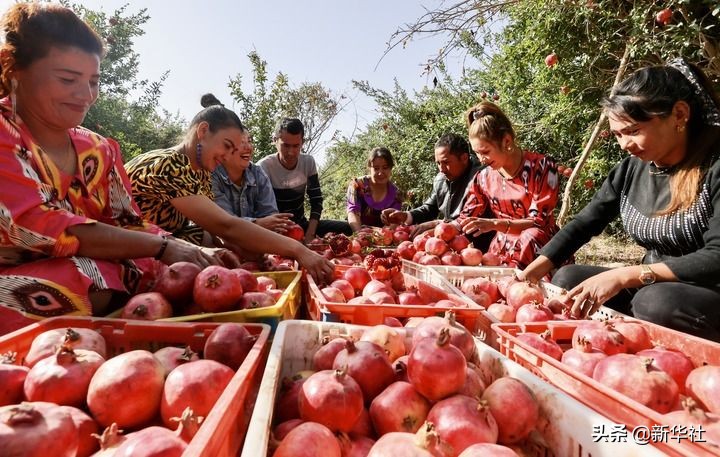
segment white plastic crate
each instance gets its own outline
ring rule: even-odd
[[[487,371],[485,378],[493,379],[505,375],[519,379],[533,391],[540,405],[540,420],[532,443],[528,445],[525,455],[529,457],[630,457],[645,456],[652,457],[665,455],[655,448],[635,443],[628,436],[628,442],[595,442],[593,435],[594,427],[612,430],[616,424],[578,402],[488,346],[478,341],[477,343],[481,364]],[[322,337],[331,334],[359,336],[366,327],[345,324],[321,322],[289,320],[279,324],[269,355],[241,457],[260,457],[266,455],[272,426],[274,402],[283,378],[300,371],[312,368],[312,356],[321,346]]]

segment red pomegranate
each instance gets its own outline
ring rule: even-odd
[[[455,237],[460,235],[460,231],[454,223],[450,222],[441,222],[435,226],[434,231],[434,236],[446,242],[450,241]]]
[[[90,416],[80,409],[70,406],[60,406],[59,408],[69,414],[78,431],[78,444],[77,457],[88,457],[94,454],[99,448],[99,444],[97,436],[99,429],[97,424]]]
[[[660,413],[668,413],[677,402],[679,393],[676,383],[667,373],[651,366],[651,360],[635,355],[621,353],[609,356],[599,361],[594,370],[593,378],[597,381]]]
[[[518,340],[539,351],[557,360],[561,360],[563,355],[563,351],[559,344],[554,340],[552,339],[550,331],[547,330],[539,334],[532,332],[526,332],[518,333],[516,336]]]
[[[625,353],[627,349],[624,336],[616,330],[613,324],[609,322],[591,321],[582,321],[576,328],[573,334],[572,339],[573,347],[577,348],[581,345],[580,340],[584,339],[590,342],[593,347],[600,350],[608,355],[612,355],[620,353]]]
[[[403,432],[393,432],[385,434],[379,438],[370,450],[366,457],[394,457],[398,456],[407,457],[449,457],[454,455],[453,449],[446,442],[442,441],[435,429],[433,424],[426,422],[415,434]]]
[[[376,343],[368,341],[359,341],[345,340],[346,347],[336,355],[333,365],[334,370],[346,370],[348,375],[352,377],[361,388],[364,401],[369,404],[376,396],[395,380],[395,373],[384,349]]]
[[[334,432],[340,431],[349,432],[353,427],[363,410],[363,394],[359,384],[343,370],[325,370],[315,373],[305,380],[298,393],[300,416],[305,421],[320,423]]]
[[[170,419],[180,417],[186,407],[190,407],[196,415],[206,417],[231,380],[234,374],[233,370],[222,364],[213,360],[199,360],[178,366],[168,375],[164,385],[160,408],[161,416],[166,427],[174,428],[176,424]]]
[[[400,381],[409,382],[407,375],[407,362],[410,355],[405,355],[393,361],[393,368],[395,372],[396,377],[396,381]]]
[[[276,305],[276,301],[268,292],[245,292],[238,302],[237,306],[241,309],[247,309],[268,308]]]
[[[94,351],[104,358],[107,358],[106,343],[103,337],[99,333],[94,330],[85,328],[69,328],[67,329],[56,329],[47,331],[42,333],[33,339],[30,349],[25,357],[24,364],[31,367],[40,360],[51,355],[55,354],[59,346],[63,344],[67,344],[74,349],[82,349]]]
[[[484,277],[478,277],[470,279],[464,281],[461,286],[461,290],[472,299],[482,306],[487,307],[491,303],[497,302],[501,297],[497,284],[488,278]],[[475,299],[474,296],[482,294],[486,295],[489,300],[481,302]]]
[[[180,457],[186,449],[187,445],[177,434],[166,428],[158,426],[151,426],[129,434],[126,438],[118,447],[113,455],[116,457]]]
[[[445,313],[445,317],[434,316],[425,318],[417,327],[413,333],[412,340],[414,347],[422,338],[437,338],[441,329],[448,328],[450,339],[450,343],[459,349],[467,361],[474,360],[477,350],[474,338],[470,332],[462,325],[455,320],[455,315],[454,311],[450,310]]]
[[[16,356],[16,352],[9,352],[0,355],[0,406],[11,405],[16,404],[21,402],[24,394],[23,389],[24,383],[27,373],[31,370],[27,367],[15,364]]]
[[[374,294],[380,292],[385,292],[392,296],[394,295],[394,291],[390,285],[385,282],[373,279],[367,283],[362,292],[363,297],[369,297]]]
[[[155,292],[148,292],[135,295],[124,306],[120,317],[124,319],[149,320],[154,320],[172,317],[173,313],[171,304],[159,293]]]
[[[638,321],[629,321],[622,318],[616,318],[609,321],[614,325],[614,327],[624,338],[625,345],[628,353],[633,354],[646,349],[651,349],[653,346],[648,333],[644,325]]]
[[[686,379],[685,386],[687,394],[691,397],[702,407],[708,411],[716,414],[720,414],[720,366],[714,365],[708,365],[696,368],[689,373]]]
[[[408,379],[416,390],[431,401],[437,401],[458,392],[465,385],[466,375],[466,362],[462,352],[450,343],[450,334],[448,328],[442,328],[436,338],[423,338],[413,344],[413,348],[409,355],[408,364]]]
[[[341,450],[339,442],[331,430],[327,427],[319,423],[311,422],[306,422],[296,427],[289,432],[281,442],[279,446],[272,455],[274,457],[341,457]]]
[[[366,436],[352,436],[346,438],[341,436],[340,440],[342,453],[342,457],[366,457],[370,451],[370,450],[376,441]]]
[[[482,264],[483,258],[483,252],[479,249],[472,247],[467,247],[460,251],[461,258],[464,265],[469,266],[477,266]]]
[[[489,409],[497,424],[499,432],[498,437],[498,442],[504,444],[516,443],[526,438],[535,427],[539,418],[539,408],[538,403],[533,393],[524,383],[517,379],[509,377],[500,377],[486,388],[481,398],[488,403]]]
[[[462,235],[458,235],[451,239],[448,244],[449,246],[454,252],[460,253],[470,245],[470,242],[466,236]]]
[[[505,446],[489,443],[476,443],[466,448],[458,457],[516,457],[519,455],[513,450]]]
[[[464,395],[473,398],[479,398],[485,390],[486,386],[477,370],[472,363],[468,363],[466,367],[466,381],[462,388],[458,393],[460,395]]]
[[[99,442],[100,450],[93,455],[93,457],[113,457],[117,449],[127,437],[122,435],[120,430],[118,430],[117,424],[113,423],[105,429],[101,435],[97,437]]]
[[[199,305],[207,312],[213,313],[227,311],[231,310],[242,296],[243,292],[239,276],[231,270],[221,266],[215,265],[211,265],[202,270],[196,277],[193,292],[194,301]]]
[[[138,426],[152,419],[157,413],[159,408],[165,376],[165,371],[161,364],[150,352],[143,350],[135,350],[120,354],[108,360],[99,367],[92,378],[88,389],[87,402],[90,411],[97,422],[103,426],[108,426],[114,422],[121,428]]]
[[[279,424],[274,428],[272,432],[272,436],[278,441],[282,441],[287,434],[292,430],[304,422],[302,419],[297,418],[285,421]]]
[[[636,355],[643,357],[652,359],[652,365],[669,374],[675,381],[678,386],[680,394],[685,394],[685,386],[686,380],[690,372],[695,368],[693,363],[686,355],[679,351],[658,347],[651,349],[647,349],[637,352]]]
[[[30,457],[75,457],[78,451],[79,441],[78,431],[70,413],[54,404],[43,402],[24,402],[18,405],[0,407],[0,443],[2,443],[2,455]]]
[[[492,304],[487,308],[487,311],[500,322],[505,323],[510,323],[515,322],[515,315],[516,313],[515,308],[509,305],[503,300]]]
[[[337,289],[341,291],[345,299],[345,300],[349,300],[355,297],[355,291],[353,285],[348,281],[344,279],[337,279],[330,284],[329,286]]]
[[[160,294],[174,305],[181,306],[187,304],[192,300],[195,277],[200,273],[201,269],[198,265],[189,262],[181,261],[172,264],[161,272],[154,286],[152,291]]]
[[[414,257],[417,252],[415,245],[410,241],[402,241],[398,246],[396,250],[397,254],[403,259],[410,260]]]
[[[205,359],[213,360],[221,363],[227,366],[233,370],[237,370],[243,362],[257,340],[257,336],[253,336],[243,325],[236,323],[223,323],[212,331],[205,343],[203,354]]]
[[[239,278],[241,286],[244,293],[250,292],[254,292],[258,291],[258,281],[256,276],[252,272],[242,268],[236,268],[232,270]]]
[[[424,306],[428,304],[422,300],[416,291],[407,291],[399,294],[398,297],[398,303],[402,305],[413,306]]]
[[[399,381],[391,384],[372,400],[369,411],[373,426],[378,435],[382,435],[392,432],[401,432],[416,433],[425,421],[430,410],[430,404],[410,383]]]
[[[345,295],[343,293],[340,289],[333,287],[323,287],[320,291],[325,300],[330,303],[345,303],[346,301]]]
[[[349,267],[345,272],[342,277],[349,282],[354,289],[356,295],[362,293],[367,284],[372,280],[369,273],[365,268],[357,267]]]
[[[273,289],[277,288],[276,281],[272,278],[268,276],[257,276],[256,278],[258,283],[257,290],[259,292],[265,291],[269,289]]]
[[[383,349],[387,355],[390,362],[392,362],[406,353],[405,346],[405,331],[385,325],[382,324],[371,327],[365,330],[361,336],[360,341],[367,341],[375,343]]]
[[[172,370],[178,366],[195,360],[199,360],[199,356],[188,346],[182,348],[171,346],[167,346],[156,351],[153,355],[156,357],[163,367],[167,376]]]
[[[528,282],[522,281],[516,281],[508,286],[505,297],[508,304],[518,310],[523,305],[533,302],[544,303],[544,298],[541,289],[537,286]]]
[[[323,346],[314,353],[313,358],[313,368],[317,371],[328,370],[332,369],[333,363],[337,354],[345,348],[345,338],[338,337],[331,340],[324,341]]]
[[[582,337],[575,347],[569,349],[562,354],[561,362],[562,362],[574,369],[587,376],[592,378],[595,367],[599,361],[608,356],[605,353],[597,349],[593,348],[591,343]]]
[[[91,379],[100,366],[104,363],[105,359],[95,352],[81,349],[74,350],[65,345],[60,347],[56,355],[45,358],[36,363],[27,375],[24,384],[24,391],[26,399],[30,401],[44,401],[61,405],[80,407],[84,406]]]
[[[443,240],[437,237],[431,237],[426,240],[425,246],[425,253],[436,256],[441,256],[448,251],[448,247],[447,243]]]
[[[308,377],[297,375],[283,379],[274,410],[275,422],[283,422],[291,419],[300,418],[298,395],[299,397],[300,388]]]
[[[349,433],[350,436],[363,436],[374,437],[375,433],[368,409],[364,407],[358,419]]]
[[[554,318],[553,312],[548,307],[541,303],[535,302],[530,302],[517,308],[516,315],[516,322],[520,323],[531,322],[545,322]]]
[[[679,425],[689,427],[694,426],[698,430],[702,430],[702,438],[710,445],[716,447],[720,447],[720,415],[710,412],[704,411],[691,397],[685,397],[681,402],[683,409],[669,412],[662,417],[665,419],[664,423],[673,426]]]
[[[437,432],[442,440],[451,445],[456,453],[459,453],[474,443],[496,443],[498,439],[498,424],[489,409],[488,405],[473,398],[461,395],[456,395],[438,402],[431,408],[428,417],[428,421],[434,424]]]

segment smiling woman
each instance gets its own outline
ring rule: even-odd
[[[231,156],[247,153],[248,143],[247,131],[236,114],[222,105],[212,94],[207,94],[200,99],[204,108],[193,118],[182,142],[176,146],[163,150],[150,151],[137,156],[124,165],[132,183],[133,196],[145,218],[176,236],[194,245],[213,247],[226,247],[243,257],[250,255],[255,256],[271,253],[294,258],[317,280],[330,278],[334,270],[333,264],[298,242],[273,232],[249,221],[226,212],[213,201],[211,173]]]

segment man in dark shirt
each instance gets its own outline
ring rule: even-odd
[[[454,220],[459,216],[465,201],[465,190],[474,176],[483,166],[475,161],[468,144],[464,137],[450,133],[442,136],[435,144],[434,155],[439,172],[434,179],[432,193],[422,205],[409,211],[400,211],[393,209],[385,209],[381,216],[384,223],[417,224],[412,236],[434,228],[441,220]],[[474,244],[482,249],[488,247],[492,232],[488,232],[473,240]]]
[[[316,164],[313,157],[302,153],[302,147],[304,139],[304,127],[300,119],[290,118],[284,118],[278,123],[274,136],[277,153],[266,157],[259,161],[258,165],[265,171],[272,185],[278,209],[282,213],[293,213],[292,219],[302,227],[305,232],[305,243],[311,241],[316,235],[321,236],[329,232],[353,234],[348,222],[331,220],[320,220],[323,207],[323,199]],[[309,199],[310,207],[310,216],[309,221],[305,215],[305,197],[306,193]]]

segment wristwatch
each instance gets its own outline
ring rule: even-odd
[[[641,267],[641,273],[639,277],[642,284],[646,286],[656,283],[656,276],[654,272],[649,265],[643,264]]]

